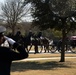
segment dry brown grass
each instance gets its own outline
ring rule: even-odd
[[[69,58],[68,60],[67,58],[65,62],[59,62],[59,59],[45,60],[31,61],[25,61],[17,62],[13,62],[11,69],[11,75],[76,75],[76,58]],[[29,54],[29,58],[35,58],[33,57],[37,58],[41,57],[42,58],[46,57],[47,58],[56,57],[60,57],[60,54],[52,54],[48,53],[44,53],[42,54]],[[66,57],[70,57],[68,56],[72,57],[76,57],[76,54],[65,54]]]

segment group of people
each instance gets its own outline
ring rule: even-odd
[[[10,73],[12,61],[19,60],[23,59],[28,58],[28,53],[25,47],[22,45],[17,41],[18,39],[17,37],[16,40],[11,38],[12,37],[5,36],[4,32],[5,33],[6,32],[6,28],[4,26],[0,26],[0,75],[10,75]],[[38,53],[38,42],[35,36],[35,41],[33,43],[35,46],[34,50],[35,48],[35,53]],[[9,44],[13,46],[11,47],[15,48],[13,49],[9,47],[5,47],[1,45],[6,41],[8,41]],[[32,34],[30,31],[29,35],[26,40],[24,41],[29,44],[28,40],[27,39],[30,39],[30,36],[32,40]],[[40,32],[37,37],[40,38],[41,34],[41,32]],[[21,33],[19,32],[15,35],[17,36]]]
[[[27,51],[26,48],[17,41],[18,38],[15,39],[17,40],[12,39],[12,38],[5,35],[4,33],[6,32],[6,28],[4,26],[0,26],[0,75],[10,75],[10,73],[12,61],[24,59],[29,57],[27,56],[29,56]],[[9,44],[13,46],[11,47],[15,48],[13,49],[9,47],[5,47],[1,45],[6,41],[8,41]],[[38,53],[38,46],[37,39],[34,40],[37,42],[34,42],[35,48],[35,53]],[[28,41],[26,38],[25,42],[28,43]],[[17,34],[17,37],[20,33],[19,31]],[[40,35],[38,36],[40,39],[41,34],[40,32]],[[28,34],[30,34],[29,36],[30,38],[31,33]]]
[[[30,32],[29,32],[27,36],[23,39],[26,39],[24,40],[26,48],[28,48],[28,45],[31,47],[28,49],[28,53],[31,49],[33,45],[34,46],[35,54],[38,53],[43,52],[42,51],[43,49],[43,45],[44,47],[45,53],[49,45],[49,41],[48,38],[44,37],[43,38],[42,32],[37,33],[39,34],[34,35],[34,33]],[[39,52],[39,45],[41,47],[41,51]],[[25,43],[29,43],[27,44]],[[27,41],[28,42],[26,42],[26,41]]]
[[[37,33],[39,34],[35,34],[31,31],[28,31],[30,32],[26,35],[24,36],[23,37],[20,31],[16,31],[18,32],[13,36],[10,35],[12,34],[8,35],[8,36],[12,38],[16,41],[21,44],[26,48],[26,49],[28,53],[31,49],[33,45],[34,46],[35,54],[38,53],[39,53],[38,48],[39,45],[41,47],[41,51],[39,52],[42,52],[43,46],[44,44],[45,50],[46,53],[46,46],[47,46],[49,42],[48,42],[47,38],[42,36],[42,32]],[[28,47],[29,45],[29,49]]]

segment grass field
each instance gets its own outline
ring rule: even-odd
[[[60,59],[54,59],[50,60],[52,59],[48,60],[40,60],[36,61],[38,60],[34,61],[28,61],[14,62],[12,64],[11,71],[11,75],[76,75],[76,58],[68,58],[70,59],[65,59],[65,62],[59,62]],[[56,57],[60,57],[60,56],[59,52],[58,54],[42,53],[40,54],[29,54],[29,57],[27,58],[41,58],[39,57],[43,58],[47,57],[46,58]],[[65,54],[65,57],[76,57],[76,54]]]

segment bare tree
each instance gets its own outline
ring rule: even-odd
[[[3,4],[2,5],[1,9],[2,7],[2,16],[5,21],[6,22],[7,22],[8,27],[11,28],[13,34],[15,34],[15,28],[17,24],[17,23],[21,21],[24,16],[25,18],[30,9],[30,7],[27,7],[27,3],[26,2],[24,6],[24,1],[22,0],[8,0]]]

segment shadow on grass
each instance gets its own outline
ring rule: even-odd
[[[66,64],[58,62],[50,61],[52,62],[46,62],[42,63],[36,62],[14,62],[12,63],[12,67],[11,71],[13,72],[17,71],[21,72],[19,71],[23,72],[21,71],[34,70],[51,70],[59,68],[70,68],[70,66]]]

